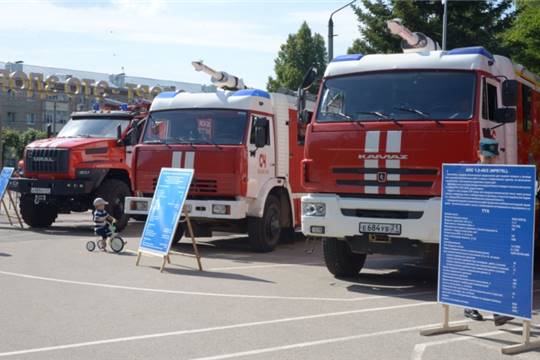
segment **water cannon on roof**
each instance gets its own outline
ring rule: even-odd
[[[434,41],[430,38],[424,34],[420,32],[413,32],[411,31],[403,25],[401,19],[393,19],[387,21],[387,25],[389,29],[392,34],[400,36],[402,39],[401,46],[404,53],[421,52],[427,51],[440,50],[439,44]]]
[[[200,72],[201,71],[211,76],[211,80],[212,84],[219,88],[227,90],[238,90],[247,89],[242,79],[235,76],[229,74],[223,71],[217,71],[211,68],[204,64],[202,60],[197,61],[192,61],[192,64],[195,70]]]

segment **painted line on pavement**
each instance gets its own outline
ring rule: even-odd
[[[422,329],[424,327],[435,326],[439,324],[432,324],[428,325],[418,326],[382,331],[365,334],[354,335],[342,337],[318,340],[314,341],[298,343],[287,345],[259,349],[214,356],[197,358],[193,358],[190,360],[217,360],[248,356],[257,355],[265,353],[281,351],[308,347],[348,341],[378,336],[389,335],[400,333],[413,331]],[[459,323],[469,322],[468,320],[459,321]]]
[[[36,353],[69,349],[124,342],[160,338],[174,336],[203,333],[258,326],[284,323],[341,316],[393,310],[423,306],[434,305],[433,301],[391,306],[374,308],[353,310],[301,316],[277,319],[228,325],[197,329],[176,331],[134,336],[100,340],[36,348],[4,352],[0,353],[0,357],[3,357]],[[422,325],[423,328],[430,325]]]
[[[324,263],[318,262],[311,262],[309,263],[296,263],[292,264],[292,263],[279,264],[257,265],[236,266],[232,267],[221,267],[211,268],[207,271],[223,271],[232,270],[255,269],[269,268],[282,267],[292,267],[315,266],[319,266],[324,265]]]
[[[385,298],[401,298],[415,296],[421,296],[436,293],[433,291],[424,291],[398,294],[394,295],[376,295],[363,297],[347,298],[304,297],[263,295],[233,294],[204,292],[147,288],[89,282],[62,279],[38,276],[24,274],[4,271],[0,271],[0,275],[10,276],[29,279],[76,285],[97,287],[146,292],[162,293],[169,294],[188,295],[231,298],[256,299],[287,300],[312,301],[347,302],[351,302],[371,300]]]

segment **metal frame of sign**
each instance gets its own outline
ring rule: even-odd
[[[9,222],[12,227],[14,224],[9,213],[9,209],[4,200],[5,195],[7,194],[9,203],[12,205],[15,214],[19,224],[21,228],[24,228],[21,218],[18,211],[17,206],[11,195],[11,193],[7,188],[11,177],[15,169],[11,167],[3,167],[0,176],[0,200],[1,202]]]
[[[438,281],[437,298],[438,302],[442,304],[443,310],[443,321],[440,327],[423,330],[419,334],[426,336],[436,335],[464,331],[470,328],[466,325],[451,325],[449,322],[449,306],[467,307],[467,305],[459,305],[452,303],[445,303],[441,302],[440,289],[440,281]],[[519,318],[523,320],[522,341],[521,343],[501,348],[501,352],[505,354],[515,354],[540,348],[540,341],[531,341],[530,335],[531,321],[527,318],[520,317],[514,314],[508,314],[508,315]],[[496,164],[490,165],[486,164],[482,164],[483,167],[531,167],[536,170],[535,165],[516,165]],[[444,170],[445,166],[468,166],[465,164],[443,164],[442,169],[443,169],[441,191],[443,192],[445,188],[444,179]],[[440,237],[442,245],[443,227],[443,206],[444,208],[443,196],[441,196],[441,216]],[[531,287],[530,291],[531,301],[530,303],[532,308],[534,269],[531,265]],[[533,235],[534,235],[536,213],[533,213],[532,221]],[[441,262],[442,246],[439,246],[439,267],[441,266]],[[534,237],[533,243],[531,257],[531,262],[534,261]],[[535,211],[535,204],[536,196],[533,194],[533,211]],[[470,164],[470,166],[476,166],[480,164]],[[442,270],[439,269],[439,278]],[[478,310],[486,310],[481,308]]]
[[[140,242],[136,264],[138,267],[142,255],[146,255],[162,257],[163,261],[159,271],[163,272],[166,262],[170,263],[170,254],[195,257],[197,260],[199,270],[203,271],[199,253],[193,231],[188,212],[185,209],[184,205],[194,173],[193,169],[173,168],[162,168],[159,176],[151,206],[149,210],[147,219]],[[178,210],[175,215],[172,231],[169,237],[166,251],[161,252],[144,246],[143,243],[149,222],[153,220],[151,217],[154,210],[153,206],[159,206],[159,202],[156,198],[159,189],[162,176],[165,172],[174,173],[181,173],[188,174],[189,177],[183,197]],[[189,254],[171,251],[171,247],[174,236],[178,227],[181,222],[185,222],[187,225],[187,232],[191,238],[194,252],[194,254]],[[184,220],[180,220],[182,216],[184,216]]]

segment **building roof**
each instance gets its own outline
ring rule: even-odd
[[[71,76],[81,79],[91,79],[96,81],[107,81],[112,88],[116,86],[111,80],[111,75],[113,76],[116,74],[111,74],[96,72],[70,69],[32,65],[24,64],[23,65],[23,71],[28,74],[29,72],[42,73],[46,77],[52,75],[56,75],[62,81]],[[198,92],[203,91],[203,85],[194,83],[167,80],[125,75],[125,83],[130,83],[140,85],[168,87],[174,86],[177,90],[182,90],[192,92]],[[0,69],[4,69],[8,63],[4,62],[0,62]]]

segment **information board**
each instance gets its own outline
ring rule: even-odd
[[[143,232],[139,247],[139,251],[153,253],[159,255],[167,255],[169,251],[175,231],[181,216],[183,206],[189,190],[193,175],[193,169],[173,168],[162,168],[160,174],[155,191]]]
[[[1,172],[0,175],[0,199],[2,199],[8,186],[9,180],[13,174],[14,168],[10,167],[4,167]]]
[[[454,305],[527,319],[531,319],[533,286],[534,221],[536,186],[536,171],[535,166],[469,165],[443,164],[443,176],[438,297],[440,303]]]

